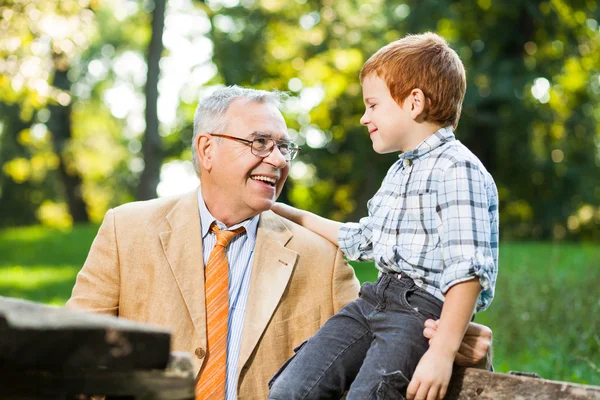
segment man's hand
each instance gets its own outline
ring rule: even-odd
[[[467,329],[455,359],[456,364],[463,366],[473,366],[480,363],[489,353],[488,364],[491,364],[491,354],[492,332],[490,328],[484,325],[470,322]],[[431,340],[435,337],[439,322],[430,319],[425,322],[425,328],[423,332],[425,337]],[[489,369],[488,365],[483,368]]]
[[[451,352],[439,351],[435,348],[431,347],[423,356],[419,362],[411,381],[407,389],[407,400],[442,400],[446,394],[451,376],[454,356]]]

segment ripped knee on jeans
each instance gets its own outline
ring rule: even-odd
[[[406,391],[410,381],[406,377],[400,370],[385,374],[384,374],[381,379],[376,392],[376,399],[379,400],[405,400]]]

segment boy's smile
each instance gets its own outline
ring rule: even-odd
[[[412,120],[406,111],[404,111],[392,97],[385,82],[375,74],[371,74],[364,79],[362,83],[363,87],[363,97],[366,109],[364,115],[360,118],[360,123],[367,127],[371,139],[373,143],[373,148],[376,152],[381,154],[393,152],[402,151],[406,133],[409,122]]]

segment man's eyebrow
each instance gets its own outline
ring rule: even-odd
[[[255,131],[251,133],[250,136],[255,137],[260,137],[271,138],[272,136],[272,135],[266,132],[259,131]]]
[[[269,133],[260,131],[255,131],[250,134],[251,137],[264,138],[273,138],[273,135]],[[287,142],[291,142],[292,141],[289,137],[289,136],[282,139],[275,139],[278,140]]]

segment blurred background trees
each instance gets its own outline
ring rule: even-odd
[[[600,32],[598,25],[600,10],[595,1],[446,0],[398,1],[168,0],[5,0],[0,3],[0,227],[41,223],[65,227],[77,222],[100,221],[106,209],[117,204],[191,189],[197,182],[189,162],[193,112],[199,97],[217,85],[240,85],[289,91],[285,114],[292,135],[305,149],[294,163],[282,200],[340,220],[359,219],[396,155],[375,156],[365,130],[358,122],[364,109],[358,75],[363,62],[381,46],[408,33],[435,31],[444,36],[460,55],[467,69],[468,89],[457,137],[478,155],[495,178],[500,192],[502,238],[571,239],[600,240]]]

